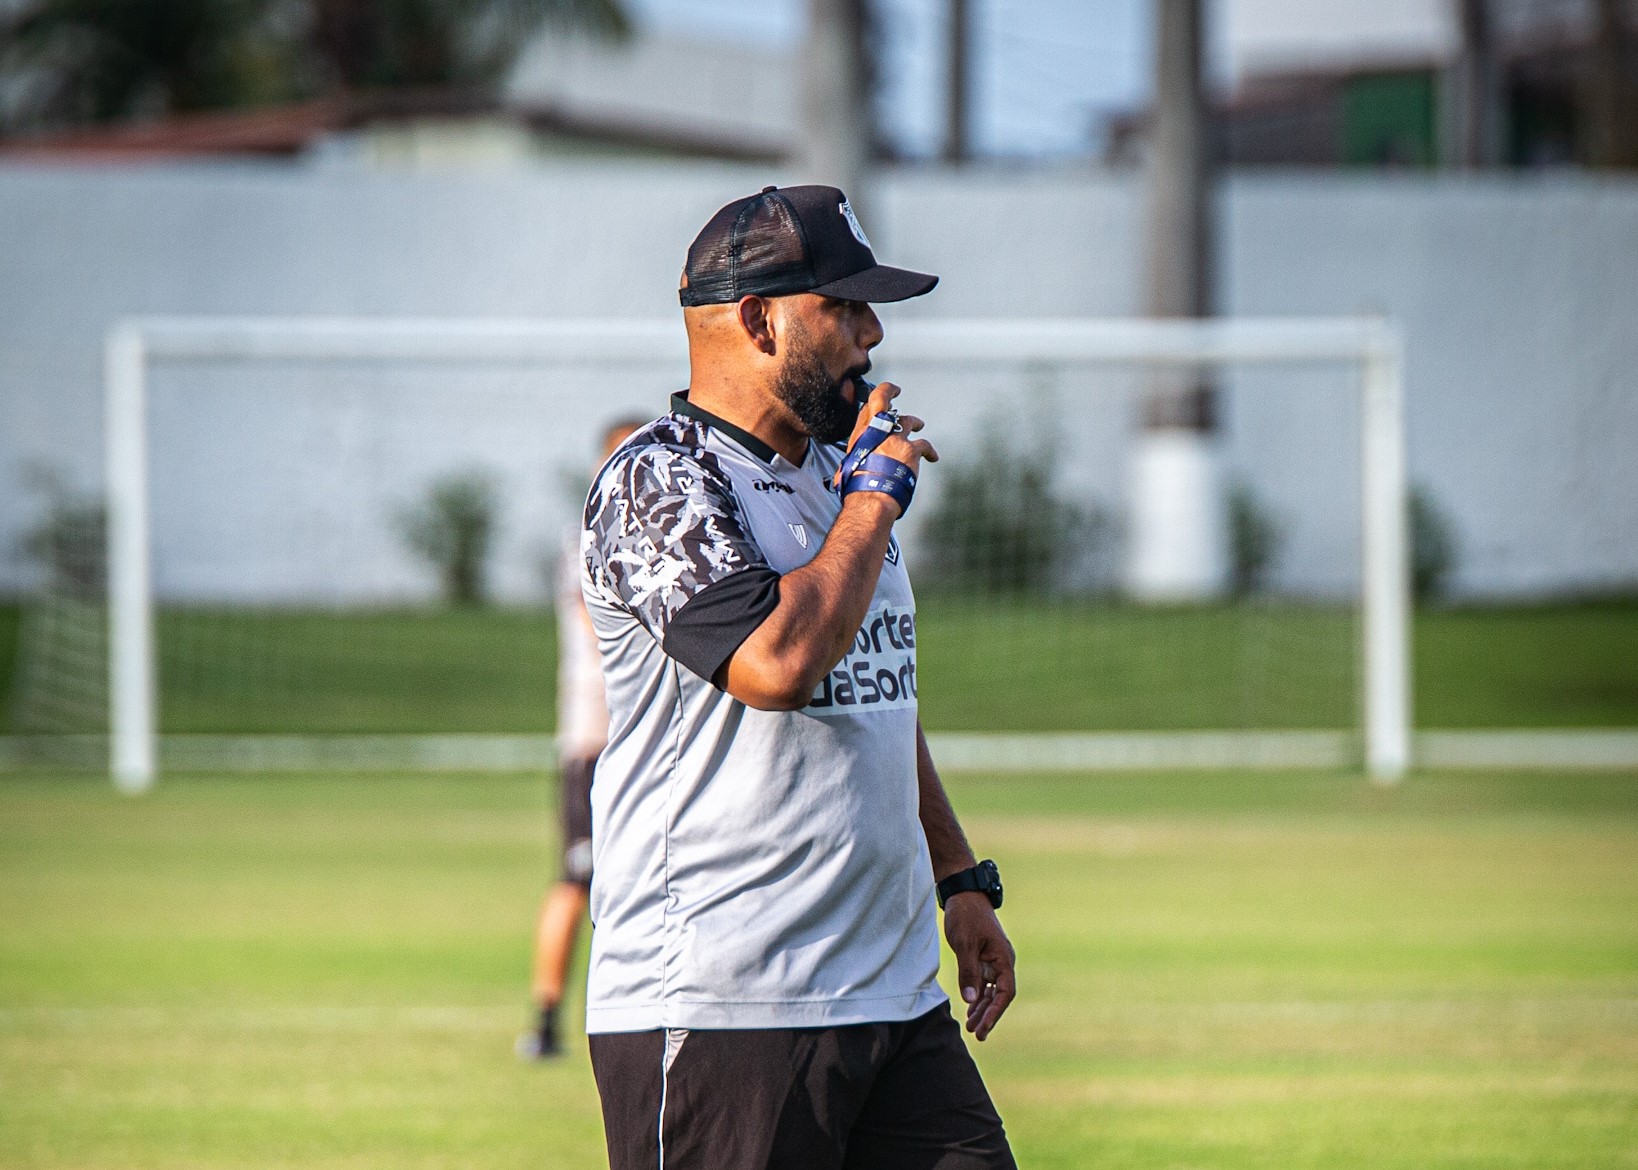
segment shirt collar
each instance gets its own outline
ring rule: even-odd
[[[686,390],[674,393],[671,397],[671,408],[673,413],[694,419],[721,431],[763,462],[771,466],[780,456],[773,448],[749,432],[692,403]],[[805,450],[802,462],[792,466],[802,466],[806,461],[807,454]]]

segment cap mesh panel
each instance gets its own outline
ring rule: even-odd
[[[777,194],[766,194],[722,209],[703,229],[689,250],[684,304],[727,303],[746,295],[784,295],[813,287],[814,279],[802,227],[785,200]]]

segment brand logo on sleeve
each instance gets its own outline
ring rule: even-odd
[[[802,548],[806,549],[809,544],[809,538],[804,525],[800,523],[787,523],[787,526],[796,540]]]

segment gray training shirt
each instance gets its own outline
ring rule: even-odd
[[[629,438],[598,474],[587,503],[583,589],[602,654],[610,717],[609,739],[592,788],[594,868],[587,1030],[596,1033],[672,1028],[728,1029],[827,1026],[912,1019],[941,1004],[933,873],[917,813],[915,600],[894,540],[865,620],[848,653],[799,712],[767,712],[749,708],[708,681],[778,603],[779,577],[813,559],[841,508],[829,484],[842,450],[813,443],[798,467],[752,436],[674,396],[672,411]]]

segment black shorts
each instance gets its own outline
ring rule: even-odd
[[[805,1029],[656,1031],[591,1035],[590,1054],[602,1103],[611,1170],[1017,1170],[1002,1124],[946,1003],[916,1019],[906,1022]]]
[[[591,815],[590,796],[596,757],[577,757],[563,760],[560,769],[561,790],[560,805],[562,824],[562,859],[561,880],[589,887],[592,875]]]

